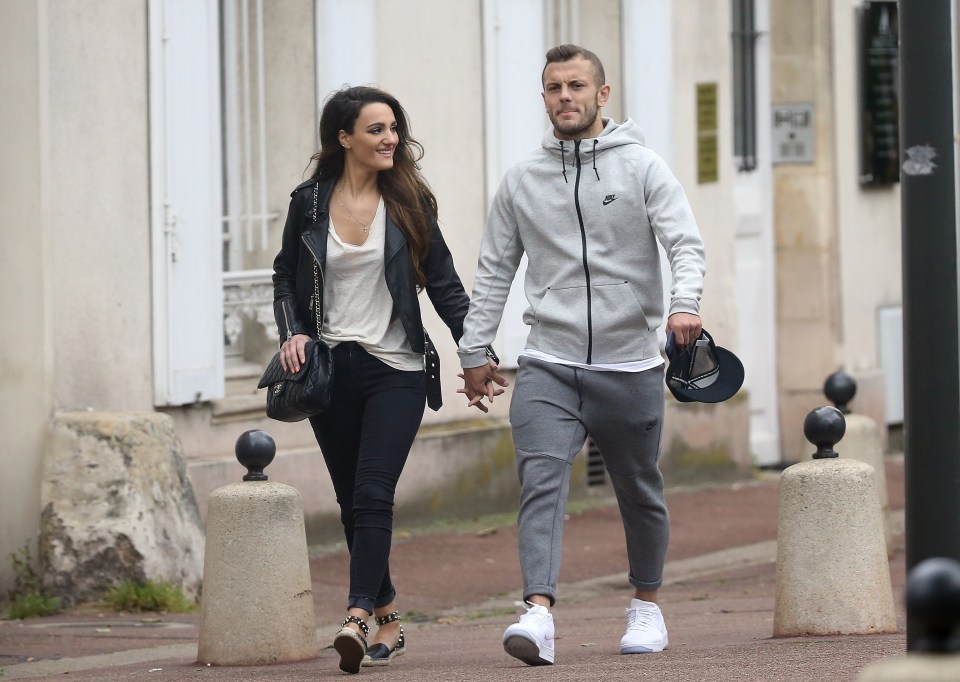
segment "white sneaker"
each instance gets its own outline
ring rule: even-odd
[[[630,608],[626,609],[627,623],[627,630],[620,643],[620,654],[654,653],[662,651],[668,645],[668,636],[662,614],[657,604],[637,599],[632,599]]]
[[[503,642],[504,650],[510,655],[530,665],[549,665],[554,663],[554,624],[552,614],[542,605],[530,605],[525,613],[519,618],[519,622],[511,625],[504,631]]]

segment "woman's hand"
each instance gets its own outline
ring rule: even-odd
[[[497,364],[491,359],[484,365],[463,370],[458,376],[464,380],[464,387],[457,390],[457,392],[465,394],[468,399],[468,406],[475,406],[485,413],[489,410],[481,401],[485,395],[491,404],[494,397],[500,395],[504,392],[504,388],[497,388],[493,385],[508,386],[508,381],[497,372]]]
[[[288,339],[281,345],[280,352],[280,359],[281,367],[286,371],[297,373],[305,361],[305,353],[304,348],[307,342],[311,340],[310,336],[303,334],[296,334]]]

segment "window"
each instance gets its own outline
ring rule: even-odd
[[[268,202],[266,80],[263,0],[221,0],[221,54],[222,76],[221,88],[223,145],[222,168],[223,182],[222,253],[224,277],[224,339],[227,370],[243,363],[250,351],[246,337],[254,332],[251,322],[264,329],[271,338],[276,337],[272,306],[271,270],[262,267],[268,263],[271,249],[270,228],[279,220],[280,211]]]

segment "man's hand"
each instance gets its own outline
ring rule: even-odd
[[[669,316],[666,327],[666,332],[668,336],[671,331],[674,333],[674,342],[678,348],[685,348],[699,338],[702,330],[701,322],[701,318],[696,315],[688,313],[675,313]]]
[[[488,360],[487,364],[472,368],[465,369],[457,376],[464,380],[464,387],[456,391],[465,394],[468,399],[468,406],[475,406],[486,414],[489,408],[481,402],[485,395],[491,404],[494,397],[503,393],[504,388],[495,388],[494,384],[504,387],[509,385],[507,380],[497,372],[497,364],[492,360]]]

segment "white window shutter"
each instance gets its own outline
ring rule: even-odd
[[[222,212],[219,24],[217,0],[150,0],[150,76],[151,226],[153,251],[154,391],[156,405],[179,405],[223,397],[224,390],[222,262]]]

